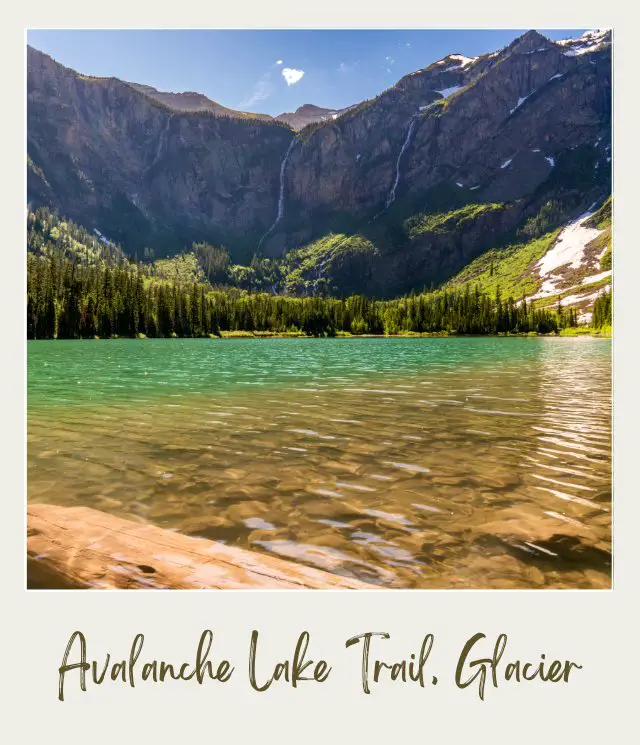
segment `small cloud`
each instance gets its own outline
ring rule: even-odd
[[[406,42],[405,47],[410,48],[412,47],[410,46],[412,46],[410,42]]]
[[[389,65],[393,65],[395,61],[392,57],[388,56],[384,58]]]
[[[267,71],[254,85],[251,94],[238,104],[238,108],[249,108],[259,102],[267,99],[273,92],[275,88],[274,84],[271,80],[271,74]]]
[[[341,73],[345,73],[354,72],[359,62],[355,61],[351,63],[346,63],[343,61],[338,65],[337,71]]]
[[[386,71],[387,73],[391,73],[392,72],[390,68],[386,68]]]
[[[283,60],[277,60],[275,64],[277,65],[281,65],[283,64]]]
[[[304,75],[304,71],[291,68],[284,68],[282,71],[282,75],[287,83],[288,87],[300,81]]]

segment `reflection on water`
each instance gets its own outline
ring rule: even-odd
[[[611,567],[611,342],[598,339],[477,338],[471,339],[180,340],[84,342],[28,342],[28,500],[85,505],[196,535],[283,557],[384,586],[434,588],[609,587]]]

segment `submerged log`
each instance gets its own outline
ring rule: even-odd
[[[27,509],[27,575],[29,588],[186,589],[374,589],[372,585],[275,557],[224,545],[204,538],[191,537],[152,525],[132,521],[86,507],[65,507],[43,504],[30,504]]]

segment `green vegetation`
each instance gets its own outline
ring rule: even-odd
[[[611,277],[606,277],[599,280],[582,285],[572,287],[561,291],[554,295],[548,296],[538,300],[535,303],[540,307],[546,307],[554,305],[570,296],[582,294],[593,293],[600,289],[604,290],[611,282]]]
[[[584,224],[588,227],[592,227],[604,231],[596,240],[597,252],[603,254],[600,260],[600,268],[604,271],[612,269],[612,237],[611,233],[612,223],[612,200],[610,195],[598,211]]]
[[[356,295],[341,300],[316,297],[297,297],[212,290],[205,283],[179,284],[145,275],[134,265],[114,266],[80,263],[64,257],[35,255],[27,255],[27,335],[29,339],[116,337],[202,337],[219,336],[226,332],[265,332],[279,334],[318,336],[417,333],[481,334],[502,333],[549,333],[576,324],[575,312],[533,308],[525,302],[517,306],[511,297],[504,302],[498,290],[494,298],[468,287],[463,291],[442,291],[388,301],[375,301]]]
[[[153,250],[145,249],[143,262],[127,258],[118,246],[42,208],[28,214],[28,283],[27,314],[28,338],[159,337],[253,335],[308,335],[553,333],[577,327],[577,311],[559,306],[563,295],[533,304],[519,299],[537,290],[533,268],[555,240],[558,231],[524,242],[485,252],[440,290],[382,302],[360,296],[355,288],[343,299],[334,298],[338,291],[369,280],[379,250],[372,241],[360,234],[332,233],[277,260],[255,256],[249,266],[231,265],[228,250],[201,242],[173,258],[153,260]],[[503,205],[469,205],[447,212],[421,216],[412,225],[421,232],[448,230],[499,208]],[[611,324],[610,300],[599,299],[593,325],[604,329]],[[611,281],[606,278],[584,289],[602,288]],[[541,227],[539,220],[532,228],[534,233]]]
[[[373,256],[378,254],[378,250],[372,242],[360,235],[349,235],[332,233],[302,248],[289,252],[284,259],[285,285],[288,294],[317,294],[324,295],[337,292],[335,286],[339,281],[341,286],[349,291],[349,283],[352,270],[360,266]]]
[[[158,278],[168,280],[178,285],[181,285],[205,282],[205,275],[198,257],[195,252],[191,252],[180,254],[171,258],[156,260],[152,265],[154,270],[153,274]]]
[[[106,264],[115,265],[127,264],[128,260],[120,247],[104,240],[100,240],[97,235],[92,235],[84,228],[68,220],[63,220],[55,213],[45,208],[39,208],[33,212],[29,211],[27,215],[27,250],[33,253],[44,256],[55,256],[72,260],[89,266]]]
[[[597,212],[595,213],[584,223],[586,227],[595,228],[599,230],[603,230],[612,226],[612,199],[610,195],[604,202]]]
[[[537,289],[537,279],[533,270],[534,265],[549,249],[557,237],[559,231],[554,231],[534,240],[487,251],[467,266],[455,277],[447,283],[446,287],[457,288],[468,286],[479,286],[481,292],[494,294],[499,287],[505,295],[520,298],[524,295],[534,294]]]
[[[445,233],[460,229],[467,223],[474,221],[479,215],[495,211],[503,210],[505,206],[500,203],[489,203],[485,204],[468,204],[460,208],[443,213],[426,214],[422,213],[412,216],[404,222],[405,231],[411,238],[426,233]]]
[[[593,311],[592,326],[596,329],[610,333],[612,325],[612,300],[611,291],[600,295],[595,301]]]
[[[523,225],[517,232],[518,238],[528,239],[540,237],[553,231],[561,225],[566,224],[566,215],[572,211],[576,206],[570,201],[553,199],[545,202],[536,214],[528,218]]]

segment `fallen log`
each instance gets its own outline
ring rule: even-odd
[[[43,504],[29,504],[27,510],[27,584],[29,588],[178,589],[374,589],[369,584],[271,556],[229,546],[203,538],[191,537],[156,526],[132,521],[86,507],[65,507]]]

